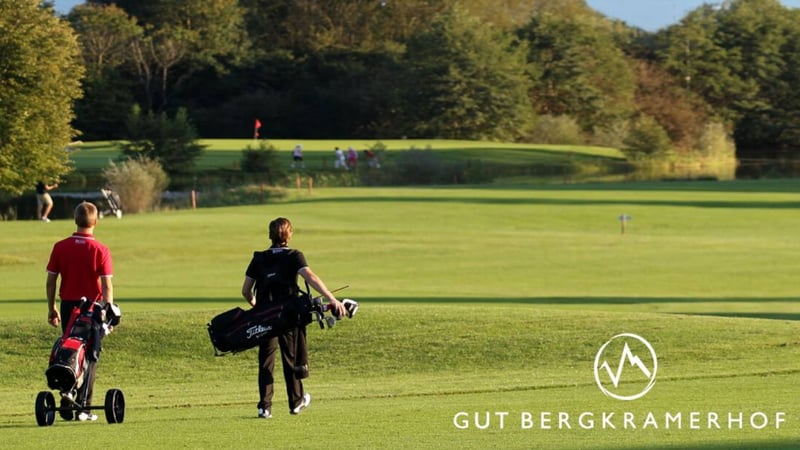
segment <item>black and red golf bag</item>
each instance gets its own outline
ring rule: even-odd
[[[101,347],[101,340],[104,334],[103,324],[106,316],[104,309],[99,303],[91,301],[84,301],[78,306],[73,308],[62,336],[56,340],[51,353],[48,367],[45,372],[49,388],[65,393],[73,392],[81,387],[84,381],[84,375],[88,362],[94,362],[98,360]]]

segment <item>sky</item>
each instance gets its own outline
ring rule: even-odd
[[[678,22],[689,12],[706,3],[719,3],[719,1],[687,0],[586,0],[587,4],[593,9],[611,18],[622,20],[628,24],[649,31],[655,31]],[[83,2],[80,0],[55,0],[56,10],[61,13],[67,13],[73,6]],[[800,0],[781,0],[785,7],[800,8]]]

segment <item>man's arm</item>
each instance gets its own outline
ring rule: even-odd
[[[102,298],[107,304],[112,304],[114,303],[112,278],[111,276],[101,276],[100,279],[101,282]]]
[[[307,266],[302,268],[298,272],[305,281],[318,292],[324,296],[328,301],[331,307],[335,309],[340,317],[346,315],[346,310],[343,304],[337,300],[333,293],[329,291],[329,290],[321,279]]]
[[[245,276],[241,289],[241,293],[243,297],[251,306],[255,306],[255,297],[253,293],[253,288],[255,283],[255,279]]]
[[[60,322],[60,314],[57,308],[55,299],[58,274],[54,273],[48,272],[46,282],[46,294],[48,302],[48,321],[52,326],[57,327]]]

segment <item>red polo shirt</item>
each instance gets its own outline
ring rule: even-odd
[[[95,240],[94,235],[76,232],[70,237],[55,243],[46,268],[47,272],[62,276],[58,295],[62,300],[75,301],[85,297],[89,300],[102,300],[102,291],[99,277],[109,277],[113,276],[112,259],[109,249],[101,243]]]

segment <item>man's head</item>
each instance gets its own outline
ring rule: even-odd
[[[269,223],[269,237],[273,246],[287,245],[292,236],[293,231],[291,222],[287,218],[279,217]]]
[[[91,228],[96,225],[98,217],[98,212],[96,207],[94,204],[84,201],[79,204],[75,209],[74,214],[76,225],[81,228]]]

